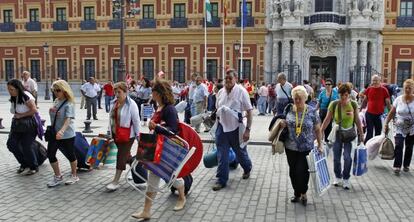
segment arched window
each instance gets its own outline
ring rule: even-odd
[[[315,6],[314,4],[315,10],[315,12],[332,11],[333,11],[333,0],[315,0]]]

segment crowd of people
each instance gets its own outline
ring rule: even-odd
[[[106,188],[112,192],[118,189],[121,175],[131,158],[131,147],[135,140],[139,140],[140,126],[148,121],[141,114],[141,105],[151,105],[155,111],[148,123],[149,130],[162,134],[164,127],[177,134],[179,118],[175,106],[182,101],[187,101],[184,121],[190,123],[190,118],[211,110],[217,125],[214,135],[217,151],[218,165],[216,174],[217,180],[212,187],[212,191],[218,191],[226,187],[229,177],[229,150],[233,149],[237,159],[243,170],[242,179],[249,179],[253,168],[253,164],[248,154],[247,143],[249,139],[253,120],[253,110],[257,107],[259,116],[270,114],[281,119],[281,126],[286,130],[282,141],[286,152],[290,178],[294,193],[291,202],[299,202],[306,206],[309,177],[309,171],[306,157],[313,148],[320,152],[332,147],[333,151],[334,180],[333,185],[351,189],[350,176],[352,161],[351,152],[358,144],[367,142],[375,135],[388,132],[391,119],[394,123],[395,148],[394,173],[399,174],[402,166],[405,172],[409,171],[414,141],[414,118],[411,112],[414,108],[414,80],[409,79],[404,82],[402,95],[398,96],[381,82],[381,76],[373,75],[370,84],[358,93],[349,82],[335,84],[332,79],[325,79],[322,88],[316,89],[305,80],[302,85],[289,83],[284,72],[277,75],[277,83],[267,84],[263,82],[259,86],[247,80],[239,80],[237,71],[229,69],[222,80],[208,81],[198,74],[192,74],[190,83],[182,84],[165,80],[163,75],[158,75],[153,81],[143,78],[138,81],[98,84],[92,76],[81,87],[82,100],[86,102],[87,120],[97,119],[97,111],[100,107],[100,97],[104,96],[105,110],[108,114],[109,135],[114,139],[118,149],[115,176]],[[36,104],[37,90],[36,81],[31,81],[30,73],[25,71],[21,80],[14,79],[7,82],[13,119],[7,146],[20,164],[17,174],[32,175],[38,172],[38,165],[35,153],[31,145],[40,132],[35,116],[38,112]],[[75,109],[74,94],[69,84],[64,80],[57,80],[52,85],[51,89],[55,98],[49,112],[51,127],[51,138],[48,143],[47,156],[54,173],[52,180],[47,183],[47,187],[54,187],[63,183],[63,179],[55,153],[60,150],[69,161],[71,168],[71,177],[66,180],[65,184],[73,184],[79,181],[76,171],[77,161],[74,148],[75,129],[74,125]],[[133,214],[134,218],[147,219],[151,217],[152,200],[156,195],[156,189],[150,188],[158,186],[160,178],[149,172],[148,179],[147,196],[143,211]],[[179,197],[174,210],[182,210],[186,203],[183,180],[178,178],[173,185],[179,192]],[[199,133],[201,124],[197,124],[192,127]],[[80,108],[86,108],[81,101]],[[211,127],[206,127],[204,131],[209,131]],[[405,153],[403,158],[404,144]]]

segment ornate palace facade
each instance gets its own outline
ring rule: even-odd
[[[300,82],[305,78],[317,84],[324,78],[333,78],[336,82],[343,81],[352,81],[358,87],[364,85],[371,74],[381,69],[382,43],[382,37],[380,33],[383,27],[384,15],[383,11],[384,5],[383,0],[267,0],[267,26],[270,31],[266,38],[266,50],[265,73],[268,81],[274,81],[277,71],[285,71],[289,76],[289,80],[293,82]]]
[[[401,86],[405,79],[412,78],[412,74],[414,73],[414,68],[413,64],[414,60],[414,14],[413,8],[414,0],[385,0],[386,7],[385,10],[385,25],[383,33],[384,42],[383,63],[383,72],[388,82],[395,83]]]
[[[92,76],[104,81],[111,79],[116,81],[120,52],[120,33],[121,21],[113,14],[113,0],[0,0],[0,80],[5,81],[17,77],[22,70],[29,70],[34,78],[41,82],[59,77],[75,83]],[[189,79],[193,72],[204,73],[209,79],[218,78],[222,76],[222,33],[223,9],[221,0],[211,0],[213,21],[207,25],[207,73],[204,72],[204,0],[139,0],[138,4],[141,14],[126,18],[125,41],[126,70],[135,78],[142,74],[150,78],[161,69],[167,74],[167,78],[183,82]],[[243,65],[243,78],[254,80],[263,80],[265,41],[266,30],[265,23],[265,0],[247,0],[248,11],[247,26],[244,30]],[[236,0],[228,0],[227,25],[225,29],[225,67],[237,67],[240,55],[240,3]],[[47,53],[43,47],[46,42],[48,47]]]

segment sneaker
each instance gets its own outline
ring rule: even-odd
[[[409,172],[410,168],[409,170],[409,167],[404,167],[403,170],[405,172]]]
[[[114,183],[112,182],[106,186],[106,189],[110,191],[115,191],[121,186],[117,183]]]
[[[401,175],[400,174],[401,169],[397,167],[394,167],[394,170],[393,168],[395,175],[399,176],[397,175]]]
[[[345,180],[344,178],[343,183],[343,187],[345,190],[349,190],[350,188],[350,184],[349,180]]]
[[[78,176],[74,176],[72,175],[70,179],[69,177],[69,179],[65,181],[65,185],[70,185],[74,184],[79,181],[79,177]]]
[[[216,183],[212,188],[213,191],[218,191],[224,188],[226,186],[219,183]]]
[[[243,179],[245,180],[249,178],[250,176],[250,172],[245,173],[247,172],[243,173],[242,178]]]
[[[38,171],[38,169],[29,169],[24,175],[28,176],[36,174]]]
[[[342,184],[342,179],[340,178],[335,178],[333,184],[335,187],[341,186]]]
[[[17,174],[20,174],[24,172],[26,168],[22,166],[21,165],[17,171]]]
[[[52,180],[47,183],[47,186],[50,188],[55,187],[63,183],[63,176],[54,176]]]

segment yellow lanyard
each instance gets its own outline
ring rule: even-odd
[[[296,109],[295,116],[295,121],[296,131],[295,131],[296,133],[296,137],[299,137],[300,133],[301,135],[304,119],[304,118],[306,114],[307,110],[307,106],[305,104],[304,112],[303,110],[302,117],[300,123],[299,122],[298,112]]]

